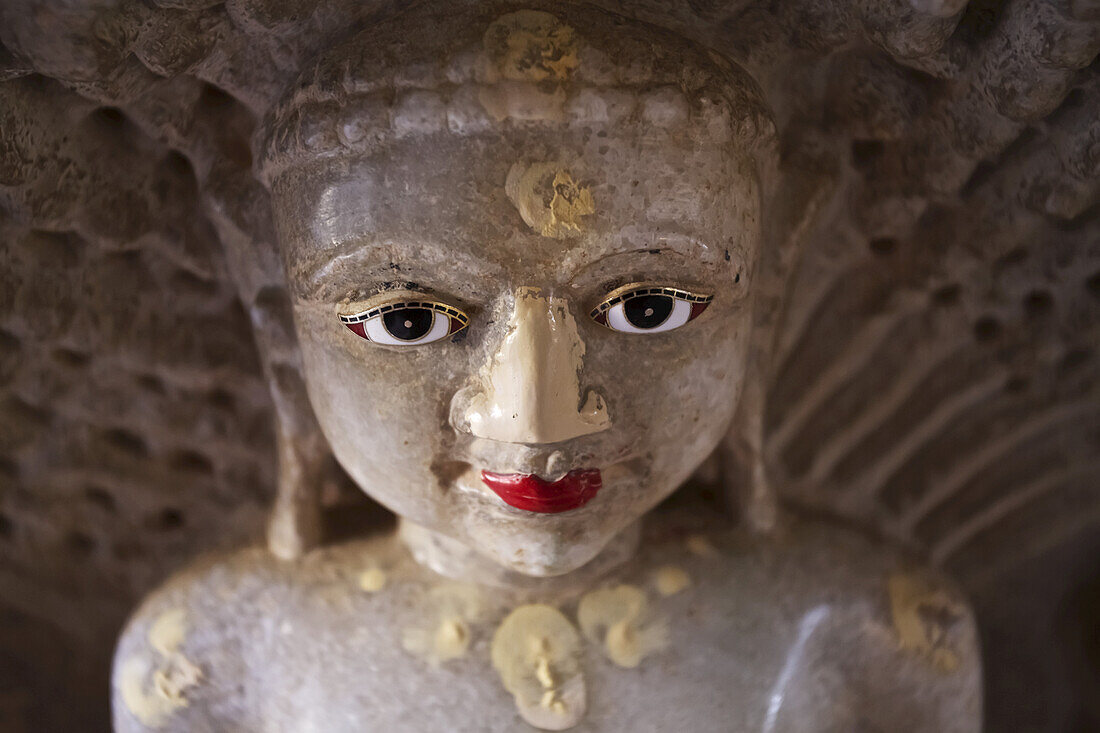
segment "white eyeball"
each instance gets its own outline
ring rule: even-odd
[[[459,310],[441,303],[428,302],[400,302],[387,304],[356,314],[341,315],[340,319],[351,331],[373,343],[397,346],[418,346],[438,341],[463,329],[468,323],[468,317]]]
[[[615,291],[591,312],[591,317],[597,322],[612,330],[627,333],[655,333],[671,331],[684,325],[702,313],[713,297],[697,294],[671,287],[639,285],[630,285]]]
[[[686,324],[690,319],[691,305],[685,301],[664,295],[654,295],[629,299],[612,306],[607,312],[607,326],[613,330],[629,333],[654,333],[672,330]]]

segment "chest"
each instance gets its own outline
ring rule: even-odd
[[[320,633],[291,649],[264,652],[270,670],[262,694],[268,718],[267,730],[355,732],[367,730],[505,732],[532,730],[517,711],[517,704],[492,662],[492,643],[496,622],[470,624],[468,644],[462,652],[447,660],[431,659],[410,650],[410,628],[381,618],[346,634]],[[649,619],[661,629],[642,627],[640,631],[662,636],[633,668],[618,667],[598,640],[584,639],[579,656],[579,674],[584,683],[585,711],[573,731],[746,731],[763,729],[779,686],[791,684],[790,673],[783,679],[783,663],[790,648],[789,634],[775,627],[767,640],[734,618],[717,612],[706,615],[686,599]],[[294,720],[292,728],[278,727]]]

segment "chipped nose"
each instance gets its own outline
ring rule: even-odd
[[[538,288],[522,288],[516,292],[515,308],[510,319],[506,336],[480,374],[480,387],[470,399],[464,415],[469,431],[477,437],[512,443],[556,443],[607,429],[610,425],[604,398],[592,389],[582,393],[580,375],[585,347],[565,299],[544,296]]]

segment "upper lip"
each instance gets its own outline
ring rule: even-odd
[[[502,500],[509,505],[522,510],[540,513],[558,513],[582,507],[590,501],[602,487],[602,479],[599,469],[574,469],[552,482],[533,474],[481,472],[482,482]]]

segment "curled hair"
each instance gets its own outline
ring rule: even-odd
[[[286,171],[321,161],[383,149],[391,140],[438,134],[473,136],[537,127],[619,129],[647,132],[666,127],[704,143],[721,145],[733,141],[751,150],[774,138],[774,125],[759,88],[743,70],[717,54],[664,29],[618,17],[593,7],[554,4],[552,13],[527,9],[504,13],[475,6],[457,12],[447,3],[431,3],[402,13],[362,31],[323,53],[268,115],[257,140],[261,177],[269,186]]]

